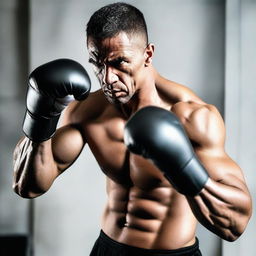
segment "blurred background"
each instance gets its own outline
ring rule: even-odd
[[[42,256],[48,255],[63,256],[77,256],[88,255],[99,233],[101,216],[105,200],[105,178],[87,146],[74,165],[58,178],[48,193],[34,200],[20,199],[12,190],[12,152],[22,133],[22,123],[25,110],[25,97],[28,73],[39,65],[57,58],[71,58],[81,63],[88,71],[91,77],[94,91],[100,88],[88,62],[85,32],[86,24],[93,12],[104,5],[114,2],[106,0],[21,0],[0,0],[0,133],[0,255],[7,256],[11,255]],[[256,157],[255,135],[256,117],[255,113],[256,105],[256,46],[256,0],[135,0],[127,2],[136,6],[144,13],[148,26],[150,42],[155,43],[154,65],[162,75],[169,79],[188,86],[207,102],[216,105],[225,120],[227,131],[226,149],[230,156],[237,161],[244,171],[245,177],[255,204],[256,198],[256,173],[254,169]],[[236,242],[230,243],[222,240],[199,225],[197,232],[203,256],[256,256],[255,238],[256,220],[254,214],[245,232]]]

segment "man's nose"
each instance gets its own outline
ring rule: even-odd
[[[106,84],[110,85],[117,81],[118,79],[118,77],[113,68],[109,66],[105,65],[104,70],[105,68],[104,73],[103,81],[105,85]]]

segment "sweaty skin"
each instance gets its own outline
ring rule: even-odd
[[[174,249],[191,245],[195,242],[195,233],[197,221],[201,222],[205,227],[222,238],[232,242],[241,235],[245,228],[251,215],[251,199],[241,169],[227,154],[224,149],[225,135],[225,130],[222,118],[215,107],[207,104],[199,98],[188,88],[168,80],[159,75],[152,64],[152,58],[155,47],[151,44],[145,46],[139,36],[130,37],[124,33],[120,33],[115,37],[96,42],[92,38],[88,39],[89,60],[94,66],[94,70],[102,89],[92,93],[85,101],[71,103],[67,108],[62,118],[62,123],[53,138],[40,144],[33,143],[27,138],[22,138],[16,147],[14,154],[14,190],[21,196],[31,198],[36,197],[44,193],[49,189],[56,178],[74,162],[82,150],[85,144],[88,144],[102,170],[107,177],[107,192],[108,198],[102,219],[102,230],[115,241],[133,246],[150,249]],[[149,105],[155,105],[173,112],[178,116],[188,135],[198,157],[208,172],[210,177],[204,189],[195,197],[187,197],[177,192],[158,169],[149,161],[139,156],[128,152],[123,140],[124,126],[129,117],[139,109]]]

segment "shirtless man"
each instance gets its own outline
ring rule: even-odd
[[[93,14],[87,25],[87,43],[90,59],[102,89],[89,94],[90,84],[87,74],[80,65],[70,60],[58,60],[41,66],[30,75],[27,105],[28,110],[24,122],[23,129],[26,135],[16,146],[14,154],[14,191],[24,198],[33,198],[45,193],[51,186],[55,179],[75,161],[87,142],[102,170],[106,174],[108,199],[102,220],[102,230],[90,255],[201,255],[195,233],[197,220],[209,230],[225,240],[234,241],[243,233],[251,215],[251,199],[241,169],[226,153],[224,148],[225,132],[223,120],[215,107],[204,102],[189,89],[162,77],[152,65],[154,45],[148,43],[147,30],[142,13],[134,7],[123,3],[116,3],[104,7]],[[55,131],[60,112],[67,104],[59,128]],[[80,101],[71,101],[71,94]]]

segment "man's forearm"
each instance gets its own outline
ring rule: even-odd
[[[41,143],[35,143],[25,137],[18,143],[15,149],[14,154],[14,173],[13,188],[16,193],[23,197],[28,198],[32,198],[40,195],[48,190],[56,177],[58,176],[57,166],[54,161],[52,154],[51,145],[51,140],[46,141]]]
[[[192,197],[187,197],[189,203],[195,216],[201,224],[214,233],[224,239],[228,241],[234,241],[242,234],[245,229],[251,215],[251,199],[249,194],[246,188],[241,188],[235,187],[218,182],[209,179],[204,188],[198,196]]]

